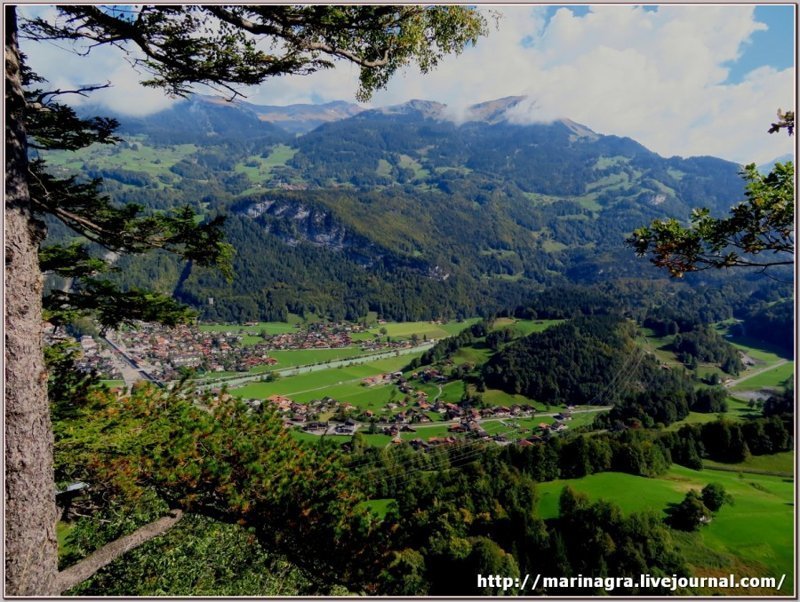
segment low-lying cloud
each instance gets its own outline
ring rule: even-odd
[[[424,75],[412,68],[396,75],[385,90],[377,92],[370,106],[387,106],[420,97],[448,104],[446,115],[454,121],[468,120],[468,106],[504,96],[524,95],[529,98],[510,109],[507,117],[517,123],[543,122],[566,117],[602,133],[630,136],[662,155],[714,155],[740,162],[764,162],[793,150],[789,137],[765,134],[778,109],[794,106],[794,69],[758,68],[736,83],[728,82],[730,66],[746,49],[754,33],[767,29],[755,19],[755,6],[664,5],[655,10],[629,5],[594,6],[580,17],[565,7],[550,15],[545,6],[510,6],[479,10],[500,12],[499,27],[458,57],[447,57],[434,72]],[[93,95],[92,102],[101,102],[121,113],[141,115],[167,107],[171,101],[160,91],[143,88],[137,82],[144,78],[129,67],[121,53],[108,48],[85,59],[70,57],[55,46],[27,44],[31,65],[58,86],[84,82],[87,72],[112,81],[115,87]],[[354,99],[359,70],[345,63],[308,77],[278,77],[258,87],[245,90],[251,102],[276,105]]]

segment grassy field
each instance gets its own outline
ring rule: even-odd
[[[490,435],[502,434],[511,440],[517,440],[529,437],[533,434],[533,429],[542,423],[553,424],[555,419],[549,416],[535,416],[530,418],[515,419],[501,418],[485,420],[481,422],[481,427]],[[400,433],[401,439],[408,440],[419,438],[425,440],[431,437],[444,437],[454,434],[448,430],[453,425],[447,424],[426,423],[412,425],[416,432],[411,433]],[[571,430],[591,423],[596,415],[595,413],[577,414],[574,419],[567,423]]]
[[[67,541],[67,537],[74,528],[74,524],[61,521],[58,521],[56,525],[56,531],[58,546],[58,554],[60,558],[67,555],[70,551]]]
[[[55,152],[48,154],[48,164],[52,167],[60,167],[73,171],[82,169],[84,163],[102,169],[121,169],[145,173],[152,177],[165,176],[171,179],[176,178],[169,168],[197,151],[197,147],[192,144],[161,146],[157,147],[143,144],[143,137],[131,136],[126,140],[132,144],[136,144],[136,148],[96,144],[76,152]],[[155,181],[159,187],[163,187],[163,182]]]
[[[547,406],[539,402],[528,398],[522,395],[507,393],[501,390],[487,388],[482,394],[484,401],[494,406],[500,406],[509,407],[516,404],[526,404],[534,406],[539,411],[546,411]]]
[[[768,364],[774,363],[782,359],[792,360],[791,354],[784,349],[750,337],[736,336],[726,336],[727,340],[732,344],[755,359],[763,363]]]
[[[125,388],[125,380],[101,380],[100,383],[103,384],[112,389],[117,388]]]
[[[363,507],[369,510],[379,518],[384,519],[389,509],[389,505],[395,501],[394,498],[383,498],[381,499],[368,500],[360,503],[358,507]]]
[[[742,576],[788,574],[782,594],[791,593],[794,558],[792,537],[793,525],[793,480],[780,477],[712,471],[696,471],[674,465],[664,476],[652,479],[617,473],[601,473],[579,479],[555,481],[538,485],[540,500],[538,508],[540,515],[545,518],[557,517],[559,494],[566,484],[585,493],[592,499],[605,499],[613,502],[626,512],[650,510],[661,511],[670,503],[678,503],[689,489],[700,489],[710,482],[719,482],[734,499],[734,505],[725,505],[711,523],[697,532],[680,538],[687,560],[696,567],[696,574],[717,574],[708,571],[712,568],[723,574],[734,572]],[[714,556],[714,567],[707,567],[704,558]]]
[[[331,361],[361,357],[375,352],[365,352],[357,347],[347,347],[338,349],[284,350],[278,350],[270,351],[268,354],[279,362],[270,369],[282,369],[299,366],[312,365]]]
[[[346,347],[335,349],[289,350],[274,350],[269,352],[269,356],[277,360],[276,364],[270,365],[264,364],[252,367],[247,373],[252,375],[281,370],[330,362],[340,360],[355,359],[375,352],[363,351],[357,347]],[[221,378],[229,376],[235,376],[245,374],[240,372],[228,372],[205,373],[201,378]]]
[[[766,371],[756,375],[741,382],[732,388],[733,391],[758,390],[764,388],[775,388],[784,386],[785,381],[792,378],[794,370],[794,362],[789,362],[772,368]]]
[[[471,363],[477,365],[485,363],[490,358],[493,353],[494,352],[483,344],[464,347],[457,350],[452,357],[453,362],[457,365],[465,363]]]
[[[271,178],[273,168],[279,166],[283,166],[296,154],[297,150],[284,145],[280,144],[273,147],[268,157],[264,158],[259,156],[252,157],[246,161],[252,165],[240,163],[235,166],[234,171],[238,173],[245,173],[253,183],[261,183]]]
[[[563,322],[565,320],[525,320],[513,318],[497,318],[493,325],[492,330],[498,330],[504,328],[509,328],[514,331],[519,336],[526,336],[535,332],[540,332],[556,324]]]
[[[715,413],[706,413],[690,412],[688,416],[682,420],[673,423],[666,427],[666,431],[677,431],[682,427],[689,424],[693,425],[698,424],[703,424],[716,421],[718,418],[719,414]],[[738,418],[738,414],[729,410],[729,412],[725,414],[726,418],[734,419]]]
[[[263,332],[269,335],[274,335],[295,332],[297,329],[295,325],[283,322],[260,322],[254,325],[230,324],[200,324],[198,327],[201,332],[208,332],[212,333],[229,332],[243,334],[245,333],[253,335],[258,335]]]
[[[794,462],[795,454],[791,451],[774,454],[758,456],[751,456],[743,462],[735,464],[716,462],[709,460],[704,460],[703,464],[706,469],[717,470],[733,471],[746,473],[751,471],[757,473],[780,473],[785,476],[792,476],[794,471]]]
[[[235,395],[246,398],[264,399],[275,394],[285,395],[300,403],[329,396],[340,401],[348,402],[363,409],[379,410],[389,401],[393,386],[385,386],[366,387],[361,384],[361,378],[398,370],[410,361],[413,355],[407,355],[378,360],[369,363],[322,370],[284,378],[268,383],[252,383],[230,391]]]
[[[292,437],[299,441],[315,444],[319,442],[323,437],[297,430],[291,430],[290,433]],[[343,435],[325,435],[324,439],[328,441],[332,441],[337,444],[341,445],[350,441],[352,437]]]
[[[479,318],[472,318],[462,321],[452,321],[440,324],[426,321],[396,323],[389,322],[374,327],[363,333],[359,333],[352,338],[356,340],[371,340],[375,335],[392,337],[394,339],[409,339],[415,334],[422,340],[425,336],[429,339],[440,339],[455,335],[471,325],[479,321]],[[385,335],[380,331],[383,329],[387,330]]]

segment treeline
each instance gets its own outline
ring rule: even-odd
[[[488,386],[548,403],[564,404],[609,403],[623,397],[640,378],[641,352],[634,341],[635,326],[619,317],[601,315],[576,318],[510,343],[483,365],[482,376]]]
[[[743,323],[733,332],[778,346],[789,354],[793,354],[795,328],[793,300],[789,298],[775,302],[764,302],[752,308],[745,313]]]
[[[734,463],[741,462],[751,455],[772,454],[791,450],[793,446],[793,432],[791,423],[786,416],[774,416],[739,422],[723,419],[698,425],[686,425],[675,431],[649,431],[633,429],[589,436],[581,434],[566,438],[555,437],[525,447],[516,445],[504,447],[502,454],[507,461],[537,481],[578,478],[591,474],[612,471],[650,477],[661,475],[674,463],[697,470],[703,469],[703,458],[721,462]]]
[[[555,437],[527,446],[511,445],[504,448],[502,454],[505,459],[538,482],[576,478],[601,472],[616,471],[640,476],[655,477],[667,471],[672,462],[669,449],[657,441],[652,434],[641,431],[631,430],[624,432],[599,434],[591,436],[580,434],[565,438]]]
[[[682,362],[690,367],[696,367],[698,362],[717,363],[724,372],[735,375],[744,369],[738,350],[725,340],[711,326],[701,326],[687,332],[676,334],[672,343],[672,347]]]
[[[606,502],[591,503],[582,495],[567,491],[562,494],[559,517],[544,521],[537,514],[538,497],[533,477],[511,463],[498,449],[489,448],[478,458],[463,460],[464,450],[453,449],[449,458],[411,452],[404,445],[385,454],[380,478],[362,479],[379,497],[390,497],[394,500],[373,539],[373,544],[390,550],[378,575],[376,593],[390,595],[559,594],[576,593],[567,589],[525,591],[478,585],[476,575],[498,574],[511,577],[539,573],[551,575],[602,575],[611,568],[628,567],[635,571],[685,571],[664,523],[656,514],[623,514],[617,507]]]
[[[451,357],[460,348],[471,345],[483,337],[487,337],[489,325],[485,319],[466,328],[456,335],[437,341],[432,348],[423,353],[419,358],[414,358],[405,369],[413,370],[421,366],[425,366],[435,364],[443,361]]]

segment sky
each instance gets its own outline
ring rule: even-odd
[[[458,56],[447,57],[435,70],[425,76],[412,67],[395,75],[386,89],[376,93],[368,106],[385,106],[417,99],[435,100],[449,105],[452,118],[458,119],[469,105],[506,96],[527,96],[508,117],[522,124],[568,117],[600,133],[631,137],[663,156],[713,155],[740,163],[765,163],[794,150],[794,138],[765,133],[779,108],[788,109],[795,103],[795,22],[793,5],[693,5],[553,5],[479,6],[477,10],[498,15],[497,25],[490,17],[490,34]],[[74,56],[63,45],[21,43],[32,68],[60,88],[109,80],[114,87],[93,94],[91,100],[125,114],[142,115],[166,108],[172,101],[161,91],[143,88],[120,50],[102,48],[85,57]],[[358,70],[343,62],[335,68],[309,76],[276,78],[258,87],[243,89],[249,102],[272,105],[325,102],[339,100],[354,102]],[[53,11],[47,7],[26,8],[45,14]]]

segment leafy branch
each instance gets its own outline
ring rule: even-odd
[[[746,182],[746,201],[731,208],[729,217],[721,219],[712,217],[708,209],[694,209],[689,226],[684,226],[677,219],[654,220],[651,225],[637,229],[626,242],[640,256],[651,255],[650,259],[656,266],[666,268],[673,277],[682,277],[685,273],[714,268],[745,267],[765,269],[770,267],[793,264],[794,244],[794,169],[792,162],[777,164],[771,173],[765,176],[759,173],[754,163],[745,167],[742,175]]]

